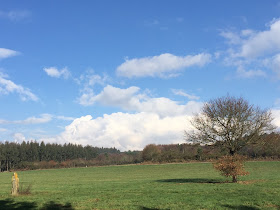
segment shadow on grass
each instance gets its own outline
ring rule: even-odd
[[[253,207],[246,205],[224,205],[222,206],[228,209],[243,210],[260,210],[260,208]]]
[[[41,209],[40,207],[40,210],[74,210],[74,209],[71,204],[72,203],[66,203],[65,205],[61,204],[58,204],[52,201],[49,202],[45,204],[44,205]]]
[[[170,210],[168,209],[161,209],[155,208],[151,208],[140,206],[140,210]]]
[[[213,179],[206,179],[198,178],[194,178],[192,179],[169,179],[157,180],[157,182],[175,183],[213,183],[211,184],[216,183],[214,184],[229,183],[226,181],[219,180]]]
[[[15,202],[15,201],[11,199],[7,199],[5,200],[0,200],[0,208],[4,210],[10,210],[19,209],[32,210],[37,208],[37,204],[34,202]]]
[[[0,209],[3,210],[38,210],[38,206],[36,202],[16,202],[12,199],[7,199],[5,200],[0,200]],[[65,205],[56,203],[52,201],[49,202],[43,205],[39,210],[74,210],[74,209],[70,203],[66,203]]]

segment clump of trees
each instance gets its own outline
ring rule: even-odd
[[[143,161],[148,162],[166,163],[173,162],[183,162],[196,160],[197,161],[204,161],[218,158],[222,153],[219,146],[215,145],[203,145],[203,146],[199,144],[177,144],[161,145],[149,144],[143,149],[142,153],[142,157]]]
[[[236,170],[238,167],[240,172],[242,164],[241,158],[237,158],[236,153],[249,144],[257,143],[262,135],[272,132],[275,128],[272,124],[273,119],[270,111],[260,109],[259,107],[249,104],[249,102],[242,97],[238,98],[230,96],[226,96],[211,100],[203,105],[202,111],[195,116],[191,122],[191,123],[195,129],[193,132],[186,132],[187,138],[189,140],[197,143],[210,144],[218,143],[223,148],[232,156],[233,156],[231,160],[229,158],[225,157],[221,159],[219,164],[225,165],[227,169],[226,172],[224,167],[215,167],[218,169],[224,174],[229,174],[228,170],[231,170],[233,182],[237,181],[237,175],[241,175]],[[229,162],[236,165],[234,167],[229,167]]]
[[[144,148],[142,152],[142,156],[145,161],[153,161],[151,162],[158,160],[161,153],[161,151],[159,147],[154,144],[150,144],[148,145]]]
[[[228,155],[228,150],[221,145],[219,141],[210,145],[207,144],[201,145],[197,143],[195,144],[190,143],[180,144],[158,145],[152,144],[145,147],[142,152],[142,158],[144,162],[165,163],[177,162],[196,161],[212,161],[220,158],[220,157]],[[254,143],[246,145],[238,151],[237,150],[236,155],[246,156],[249,159],[254,159],[269,160],[273,159],[278,160],[280,159],[280,134],[273,132],[269,134],[264,134],[258,137],[258,141]]]
[[[20,144],[12,142],[0,143],[0,171],[7,171],[17,169],[35,169],[50,168],[73,167],[78,167],[100,165],[108,165],[121,164],[136,163],[141,161],[141,157],[139,152],[121,152],[115,148],[102,148],[72,144],[71,143],[62,145],[58,144],[51,144],[49,143],[45,144],[44,142],[39,143],[35,141],[27,142],[24,141]]]

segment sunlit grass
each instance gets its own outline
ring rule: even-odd
[[[23,195],[13,198],[15,202],[35,202],[38,208],[48,202],[52,201],[59,204],[71,203],[72,207],[76,209],[169,209],[240,209],[244,208],[259,209],[280,209],[280,162],[247,162],[246,168],[251,174],[240,178],[240,182],[236,184],[230,182],[230,178],[227,179],[219,175],[213,168],[211,163],[197,163],[179,164],[114,166],[83,168],[61,169],[49,170],[27,171],[18,172],[21,185],[28,186],[32,183],[31,194],[27,195]],[[0,173],[0,201],[13,197],[10,194],[12,173]]]

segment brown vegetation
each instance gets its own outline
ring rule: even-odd
[[[236,155],[230,155],[224,156],[218,159],[213,165],[215,169],[220,171],[221,175],[228,177],[232,177],[232,182],[236,183],[237,181],[237,177],[239,176],[243,176],[249,174],[249,173],[244,170],[244,164],[245,158],[242,156],[238,155],[234,154]]]

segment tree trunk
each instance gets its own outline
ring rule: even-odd
[[[232,181],[233,183],[237,183],[237,176],[235,175],[232,176]]]
[[[231,148],[229,152],[232,157],[235,153],[235,150],[231,150]]]

